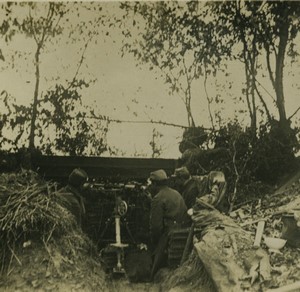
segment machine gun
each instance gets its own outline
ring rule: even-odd
[[[93,182],[85,186],[85,191],[87,218],[85,226],[85,231],[97,244],[100,251],[101,249],[101,256],[108,270],[117,273],[124,273],[123,265],[124,253],[124,248],[129,251],[141,243],[148,244],[149,238],[149,222],[151,199],[146,189],[146,185],[138,182],[124,183],[111,183]]]

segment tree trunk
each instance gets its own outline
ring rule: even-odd
[[[253,137],[256,137],[257,119],[256,99],[255,94],[256,70],[255,66],[256,58],[256,36],[254,31],[253,35],[252,46],[252,56],[251,58],[251,53],[249,53],[251,70],[251,89],[250,89],[252,100],[252,112],[251,129]]]
[[[32,112],[30,129],[29,142],[29,150],[32,151],[35,149],[35,133],[37,113],[38,99],[39,90],[40,74],[39,65],[39,61],[41,46],[39,45],[38,44],[37,49],[35,55],[35,76],[36,80],[35,85],[34,96],[32,108]]]
[[[240,37],[242,41],[243,45],[243,58],[245,67],[246,85],[246,99],[249,112],[250,115],[251,131],[254,138],[256,134],[257,121],[256,104],[255,96],[256,76],[255,68],[256,56],[256,32],[251,30],[252,37],[253,37],[252,41],[252,45],[253,46],[249,47],[246,39],[246,33],[247,28],[240,25],[239,29]],[[242,22],[242,17],[240,11],[240,7],[238,6],[237,14]],[[251,101],[249,100],[251,96]]]
[[[284,93],[283,88],[283,76],[284,60],[288,41],[289,27],[286,10],[285,12],[284,10],[282,17],[282,23],[279,27],[279,41],[278,52],[276,60],[276,70],[275,83],[276,97],[276,101],[279,113],[279,117],[280,125],[282,126],[286,126],[287,122],[285,107]]]

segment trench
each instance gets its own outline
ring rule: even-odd
[[[101,262],[100,273],[93,274],[92,265],[83,265],[80,269],[62,270],[62,282],[55,273],[50,274],[48,270],[49,266],[53,266],[53,270],[57,269],[54,264],[63,259],[59,256],[48,260],[48,255],[43,244],[39,246],[30,237],[32,244],[25,248],[21,246],[17,257],[11,257],[10,270],[6,277],[0,278],[0,287],[17,288],[21,291],[25,291],[29,287],[33,289],[45,287],[46,291],[82,291],[82,285],[88,286],[99,274],[102,283],[107,287],[107,291],[166,291],[164,281],[174,274],[174,262],[171,268],[164,268],[155,282],[148,282],[149,269],[143,272],[142,279],[138,278],[133,282],[130,278],[133,272],[132,268],[145,267],[149,260],[149,256],[145,256],[145,261],[139,256],[136,262],[132,256],[140,252],[145,253],[144,249],[137,248],[141,243],[150,246],[149,221],[151,201],[144,190],[145,181],[136,181],[130,184],[108,181],[94,181],[84,192],[85,204],[87,214],[82,226],[83,231],[93,242],[99,254],[104,255],[99,262]],[[127,212],[121,218],[121,242],[129,245],[124,250],[124,263],[125,272],[120,275],[114,275],[113,269],[117,264],[116,252],[110,250],[111,244],[116,242],[115,208],[117,197],[127,203]],[[169,280],[168,287],[172,289],[171,281],[176,282],[176,286],[179,279],[183,278],[179,285],[182,291],[190,291],[191,278],[183,272],[183,275],[179,275],[176,280]],[[59,187],[67,184],[66,177],[55,181],[59,183]],[[192,282],[196,283],[200,275],[196,274]],[[82,276],[86,278],[79,278],[75,276],[74,271]],[[106,273],[102,281],[102,267]],[[98,291],[93,289],[90,291]]]
[[[150,208],[151,204],[149,198],[145,193],[141,183],[137,183],[133,186],[115,185],[104,187],[99,184],[89,189],[85,195],[87,215],[83,229],[94,242],[97,246],[98,250],[101,255],[101,262],[106,273],[106,281],[109,291],[115,292],[132,291],[148,291],[152,292],[165,291],[169,291],[176,287],[176,291],[187,291],[198,290],[210,292],[215,291],[212,287],[211,282],[197,254],[193,253],[183,265],[179,266],[182,254],[188,234],[188,229],[174,232],[170,240],[169,246],[175,247],[169,254],[168,260],[164,268],[160,269],[157,273],[153,282],[149,281],[152,262],[150,249],[146,250],[145,247],[150,247],[149,226]],[[128,246],[123,249],[122,267],[124,267],[124,273],[114,273],[117,263],[116,250],[110,245],[116,242],[116,223],[115,218],[116,198],[126,201],[127,207],[127,211],[125,215],[120,217],[120,241]]]
[[[149,282],[151,253],[148,249],[150,239],[149,234],[150,200],[148,196],[143,189],[143,182],[136,182],[130,185],[125,185],[121,183],[113,183],[95,183],[89,186],[84,192],[86,211],[86,217],[83,223],[83,230],[95,244],[99,253],[104,270],[106,274],[106,280],[110,291],[160,291],[160,283]],[[120,232],[120,239],[116,238],[116,207],[117,200],[124,202],[120,211],[122,215],[118,217]],[[126,247],[118,249],[113,246],[118,239]],[[121,270],[117,269],[118,260],[117,253],[121,254],[120,262],[122,266]]]

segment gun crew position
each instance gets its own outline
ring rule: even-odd
[[[77,222],[98,244],[102,260],[106,267],[107,272],[120,273],[126,273],[131,281],[146,281],[153,280],[157,272],[164,267],[174,268],[180,265],[187,256],[187,247],[191,245],[188,239],[194,231],[190,216],[196,210],[207,207],[226,212],[226,182],[223,172],[214,171],[202,176],[192,176],[186,166],[175,169],[172,175],[168,177],[165,171],[161,169],[151,172],[146,182],[110,183],[93,181],[88,183],[88,174],[82,169],[74,169],[69,177],[67,186],[59,190],[62,205],[73,214]],[[95,216],[95,209],[100,210]],[[140,261],[148,263],[140,265]]]

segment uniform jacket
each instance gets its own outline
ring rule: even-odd
[[[61,201],[63,206],[74,215],[77,222],[80,226],[82,224],[82,220],[85,213],[84,199],[83,198],[77,189],[70,185],[67,185],[67,186],[59,190],[58,194],[59,193]]]
[[[194,176],[193,179],[195,183],[198,187],[198,195],[196,199],[196,205],[201,205],[202,201],[211,205],[218,209],[220,211],[227,212],[226,199],[226,189],[227,185],[224,174],[219,171],[211,171],[208,175],[202,176]]]
[[[196,199],[199,195],[199,193],[198,184],[194,178],[191,178],[187,181],[186,181],[183,187],[183,189],[181,193],[186,205],[187,209],[188,209],[192,208],[196,201]]]
[[[158,242],[162,234],[170,230],[175,226],[181,227],[188,221],[187,208],[183,199],[181,195],[175,190],[164,185],[160,190],[154,197],[151,204],[150,221],[150,229],[151,233],[152,241],[154,245]]]

